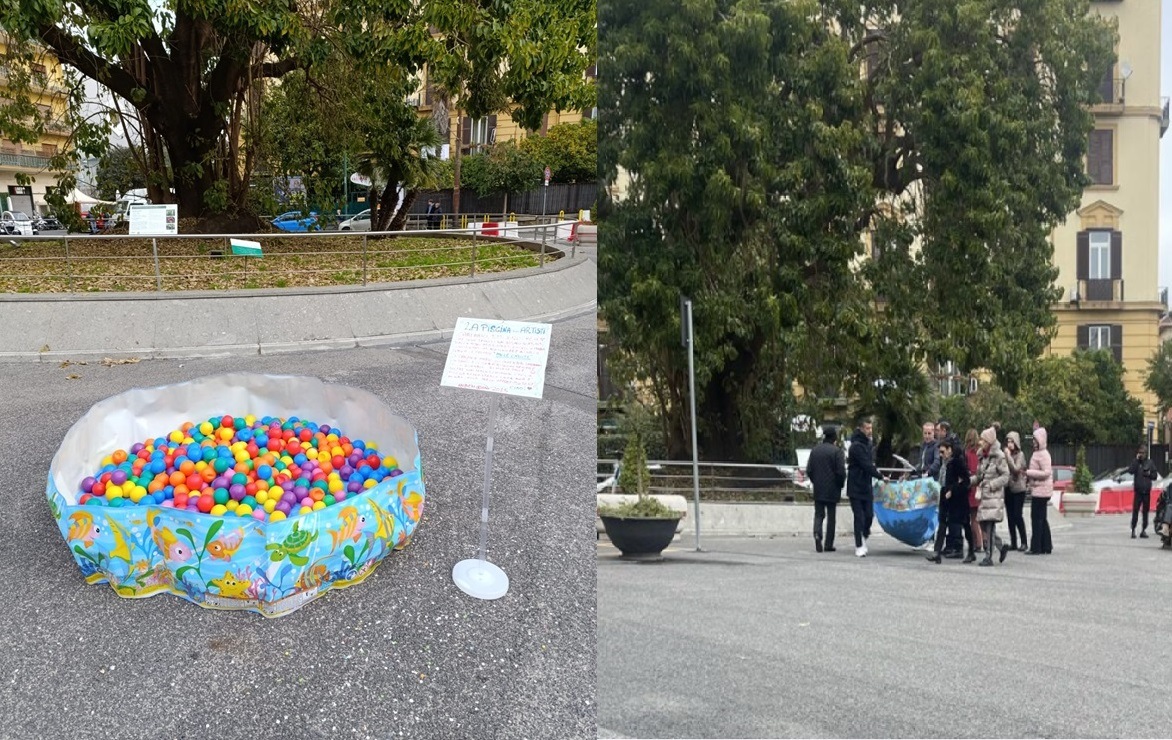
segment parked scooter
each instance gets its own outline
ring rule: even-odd
[[[1162,541],[1162,549],[1172,549],[1172,482],[1160,494],[1156,508],[1154,526]]]

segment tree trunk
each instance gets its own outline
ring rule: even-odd
[[[462,132],[463,128],[462,124],[461,111],[457,108],[457,119],[456,133],[453,146],[453,185],[452,208],[453,217],[461,213],[460,195],[461,191]]]
[[[392,219],[389,226],[389,231],[400,231],[405,230],[406,222],[411,209],[418,195],[418,189],[412,189],[405,192],[403,203]]]

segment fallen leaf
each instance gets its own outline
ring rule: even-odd
[[[66,379],[74,380],[82,378],[81,377],[81,376],[77,374],[70,374],[66,376]]]
[[[102,365],[108,367],[115,365],[134,364],[140,362],[140,358],[131,358],[115,359],[107,357],[102,359]]]
[[[48,344],[44,344],[40,350],[40,352],[49,352],[50,348]]]

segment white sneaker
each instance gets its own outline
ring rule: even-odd
[[[865,537],[864,542],[862,547],[863,555],[864,556],[866,556],[869,552],[869,551],[866,538]]]
[[[861,558],[867,556],[867,550],[865,546],[856,548],[856,556]]]

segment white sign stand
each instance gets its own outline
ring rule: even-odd
[[[488,420],[478,558],[459,561],[452,570],[453,581],[462,591],[475,598],[490,600],[504,596],[510,586],[507,574],[486,558],[495,421],[501,394],[541,398],[552,325],[526,322],[473,319],[461,317],[457,322],[440,385],[491,392]]]

